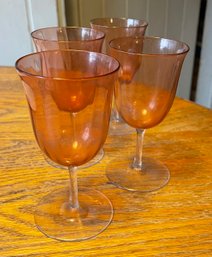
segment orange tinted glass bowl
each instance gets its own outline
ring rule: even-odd
[[[53,27],[41,28],[32,32],[31,35],[37,51],[53,50],[58,49],[78,49],[99,52],[101,52],[103,42],[105,35],[103,32],[94,30],[95,29],[80,27],[75,27]],[[102,147],[92,160],[91,160],[80,167],[80,169],[89,167],[99,162],[104,156],[104,151]],[[45,155],[43,156],[49,164],[57,168],[67,169],[67,168],[54,162]],[[77,100],[75,106],[77,109],[78,102]],[[80,97],[80,95],[77,96]]]
[[[134,37],[139,37],[144,35],[148,24],[145,20],[138,19],[111,17],[107,17],[109,18],[96,18],[91,20],[90,23],[91,27],[94,29],[101,31],[105,33],[105,38],[102,49],[102,52],[109,54],[110,54],[109,49],[109,44],[110,40],[121,37],[133,36]],[[110,125],[110,134],[114,135],[118,135],[121,133],[132,133],[132,130],[121,118],[114,102],[113,101],[113,106]],[[123,131],[125,132],[120,132]]]
[[[37,51],[54,50],[59,49],[63,50],[64,49],[73,49],[93,51],[100,52],[102,47],[102,45],[105,35],[103,32],[94,29],[81,27],[49,27],[45,28],[41,28],[32,32],[31,35],[34,43],[36,47]]]
[[[103,50],[104,52],[108,52],[109,46],[109,41],[115,38],[127,36],[140,36],[144,35],[148,24],[145,20],[127,18],[109,17],[107,18],[95,18],[90,21],[91,28],[101,31],[105,33],[105,40]]]
[[[137,38],[129,37],[116,39],[110,42],[110,54],[120,62],[121,66],[119,73],[119,83],[116,84],[115,91],[116,104],[120,114],[128,124],[135,128],[144,129],[154,127],[162,121],[170,109],[174,99],[183,62],[189,48],[185,43],[178,41],[169,39],[152,37],[145,37]]]
[[[29,105],[35,135],[38,143],[43,152],[51,159],[57,163],[68,166],[71,165],[78,166],[92,159],[104,142],[108,129],[108,124],[110,115],[111,97],[116,73],[111,71],[118,65],[116,61],[105,55],[91,52],[75,51],[48,51],[41,53],[33,54],[19,60],[17,64],[17,68],[24,83],[25,91]]]

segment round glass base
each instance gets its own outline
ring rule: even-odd
[[[113,209],[112,205],[110,201],[105,195],[98,191],[94,190],[83,190],[85,189],[79,191],[79,209],[71,209],[69,206],[69,197],[68,190],[60,189],[49,194],[42,199],[38,205],[34,214],[35,222],[39,230],[48,237],[62,241],[80,241],[95,237],[106,229],[112,220],[113,214]]]
[[[85,169],[94,165],[98,163],[103,159],[104,155],[104,150],[101,148],[94,158],[88,162],[78,167],[78,169]],[[47,162],[47,163],[56,168],[67,170],[67,167],[65,166],[60,165],[54,162],[45,155],[44,156],[44,157]]]
[[[111,119],[110,122],[109,130],[108,134],[110,135],[114,135],[115,137],[115,135],[119,136],[123,135],[127,135],[135,133],[135,129],[131,127],[121,119],[117,120],[115,119]]]
[[[108,165],[106,171],[106,175],[110,182],[116,186],[120,188],[125,189],[130,191],[149,192],[157,190],[161,188],[167,184],[170,178],[170,174],[168,168],[160,162],[150,158],[143,158],[142,169],[134,169],[132,166],[132,160],[123,160],[117,161],[119,160],[111,161]]]
[[[118,109],[114,106],[113,106],[111,114],[110,123],[108,134],[113,136],[118,135],[116,136],[127,135],[134,133],[135,133],[135,129],[127,124],[122,118],[117,110]]]

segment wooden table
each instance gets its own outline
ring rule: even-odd
[[[67,183],[68,175],[65,170],[57,170],[46,163],[40,150],[36,144],[32,130],[27,106],[21,83],[14,69],[2,67],[0,71],[0,202],[0,257],[16,256],[27,257],[94,256],[172,256],[212,256],[212,189],[211,185],[212,177],[212,111],[185,100],[176,99],[170,112],[164,121],[156,127],[146,131],[144,153],[161,161],[169,167],[171,174],[170,182],[162,189],[156,192],[143,194],[130,192],[119,189],[108,183],[105,173],[107,161],[120,154],[124,157],[135,149],[135,134],[125,135],[113,137],[109,136],[104,148],[106,153],[102,162],[86,170],[79,171],[79,186],[91,187],[100,190],[110,198],[113,204],[115,211],[113,222],[105,231],[93,239],[81,242],[61,242],[47,238],[37,230],[34,224],[33,212],[36,204],[41,197],[57,187],[64,187]]]

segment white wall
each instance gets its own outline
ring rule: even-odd
[[[207,1],[207,6],[206,13],[204,30],[202,44],[201,56],[199,73],[197,85],[196,102],[209,108],[212,108],[212,0],[208,0],[210,1]]]
[[[57,1],[55,0],[0,0],[0,22],[1,26],[0,45],[0,66],[14,66],[16,60],[20,57],[33,51],[33,47],[31,39],[30,34],[33,30],[41,27],[52,26],[58,26]]]

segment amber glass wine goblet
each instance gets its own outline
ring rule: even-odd
[[[101,52],[103,42],[105,37],[104,33],[91,28],[77,27],[48,27],[46,28],[41,28],[32,32],[31,35],[37,51],[41,51],[61,49],[61,50],[66,49],[89,50],[87,51]],[[86,168],[91,166],[101,161],[104,156],[104,150],[101,148],[94,158],[80,168]],[[46,156],[45,157],[46,161],[53,166],[60,168],[66,169],[66,167],[60,166],[52,161]]]
[[[91,28],[101,31],[105,33],[105,37],[102,49],[102,52],[105,53],[109,54],[109,44],[110,40],[120,37],[132,36],[135,37],[140,37],[144,35],[148,24],[146,21],[137,19],[127,18],[120,18],[116,17],[116,18],[111,17],[109,18],[95,18],[90,21]],[[108,132],[112,135],[119,135],[123,133],[124,130],[124,134],[132,133],[132,129],[122,120],[117,109],[115,102],[113,102],[113,105],[110,126],[110,132]]]
[[[113,209],[111,203],[107,197],[99,191],[90,189],[81,189],[78,191],[76,171],[78,166],[90,161],[104,144],[108,131],[113,91],[113,86],[116,80],[119,63],[113,58],[100,53],[77,50],[57,50],[55,51],[47,51],[31,54],[20,58],[16,63],[16,68],[22,80],[29,107],[35,137],[40,148],[50,159],[60,165],[66,166],[69,172],[69,189],[63,189],[57,190],[44,197],[39,203],[35,212],[35,222],[39,230],[49,237],[64,241],[77,241],[87,239],[95,236],[100,233],[110,224],[113,213]]]
[[[145,192],[157,190],[168,183],[170,176],[168,168],[160,162],[150,158],[144,158],[142,151],[144,133],[146,129],[151,128],[159,124],[166,116],[174,100],[182,65],[189,48],[185,43],[169,39],[153,37],[142,37],[140,38],[126,37],[112,40],[110,43],[110,55],[114,57],[120,62],[119,81],[115,86],[115,99],[118,110],[120,114],[126,123],[136,129],[137,133],[137,143],[135,156],[131,160],[120,160],[120,162],[111,162],[107,168],[107,176],[109,180],[117,186],[128,190]]]

